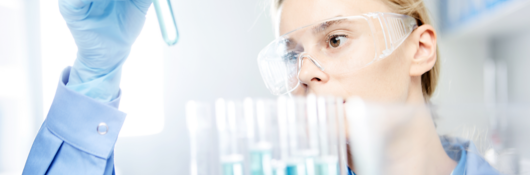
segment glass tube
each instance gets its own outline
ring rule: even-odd
[[[289,152],[288,147],[287,124],[287,98],[283,96],[279,96],[277,103],[277,126],[276,131],[278,132],[274,134],[275,138],[273,140],[273,150],[275,154],[273,154],[273,159],[271,162],[271,166],[273,175],[286,175],[287,173],[286,169],[287,169],[286,161]]]
[[[178,30],[177,28],[175,19],[170,0],[153,0],[153,2],[157,15],[162,35],[165,42],[170,46],[176,44],[179,38]]]
[[[241,125],[242,119],[238,117],[238,115],[235,102],[231,101],[225,102],[225,99],[218,99],[215,104],[216,112],[216,116],[217,126],[219,138],[220,152],[220,156],[222,169],[222,175],[241,175],[246,174],[244,170],[245,169],[244,164],[244,156],[245,148],[240,145],[240,138],[242,138],[241,134],[245,132],[241,130],[242,123]]]
[[[210,174],[235,175],[337,175],[348,168],[338,166],[345,151],[340,148],[338,141],[343,130],[337,123],[341,123],[337,116],[341,116],[341,109],[337,109],[343,101],[333,98],[318,98],[313,95],[306,97],[280,97],[278,101],[270,100],[252,99],[248,98],[243,101],[235,101],[219,99],[215,102],[215,111],[210,114],[206,104],[192,101],[187,104],[187,114],[192,156],[192,175],[204,174],[202,170],[207,169]]]
[[[219,163],[218,155],[216,154],[218,147],[212,146],[217,144],[214,136],[216,132],[215,125],[215,119],[209,104],[193,101],[189,101],[186,105],[186,118],[190,141],[190,175],[219,175],[218,167]]]
[[[315,162],[315,175],[339,175],[340,170],[339,163],[339,146],[338,141],[340,136],[339,133],[337,121],[336,107],[334,98],[329,98],[319,97],[317,102],[318,116],[318,129],[319,155]],[[310,97],[311,99],[314,97]]]
[[[281,109],[284,113],[282,118],[279,113],[279,119],[283,128],[280,134],[284,141],[285,142],[281,151],[284,153],[282,158],[285,164],[285,175],[315,175],[315,160],[319,154],[317,136],[318,136],[316,106],[316,99],[313,95],[307,98],[292,98],[282,99],[278,102],[286,105],[286,109]]]
[[[250,167],[251,175],[271,175],[272,173],[271,165],[272,157],[272,146],[271,142],[272,120],[271,122],[274,107],[270,101],[258,100],[254,103],[252,99],[248,98],[244,100],[244,113],[246,122],[247,130],[246,130],[250,148]]]

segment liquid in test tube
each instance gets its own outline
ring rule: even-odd
[[[315,175],[339,175],[340,169],[340,167],[337,161],[339,159],[334,157],[330,159],[322,159],[318,160],[315,164]]]
[[[219,136],[220,154],[222,169],[222,175],[244,175],[244,165],[245,159],[243,154],[243,150],[238,144],[239,133],[241,128],[238,127],[238,121],[236,105],[234,101],[227,101],[227,102],[223,99],[218,99],[215,104],[216,112],[217,128]]]
[[[337,118],[334,112],[334,104],[331,103],[333,100],[322,98],[324,97],[319,97],[316,102],[317,106],[317,110],[312,112],[318,113],[318,127],[319,155],[315,161],[315,175],[339,175],[340,169],[339,163],[338,144],[338,138],[337,140],[338,133],[335,132],[337,127],[335,123],[338,121],[334,120]],[[315,103],[314,98],[311,103]],[[316,107],[313,104],[312,108]]]
[[[251,175],[271,175],[272,169],[271,171],[271,166],[270,164],[272,155],[270,149],[256,149],[251,151],[250,155],[251,159]]]
[[[250,167],[251,171],[251,175],[272,175],[271,163],[272,157],[272,144],[268,141],[270,141],[270,134],[266,131],[270,129],[271,125],[266,119],[270,117],[267,112],[266,102],[262,100],[257,100],[255,104],[256,108],[254,109],[254,103],[249,97],[244,103],[245,115],[248,123],[247,127],[249,140],[251,140],[251,145],[250,156],[251,162]],[[254,111],[256,112],[254,116]]]
[[[173,13],[172,7],[170,1],[171,0],[153,0],[153,4],[155,8],[157,15],[162,35],[165,42],[170,46],[171,46],[177,43],[179,36],[177,28],[175,19]]]
[[[223,160],[222,163],[222,175],[243,175],[243,160],[242,156],[238,155],[232,155],[229,159],[233,159],[231,160]]]

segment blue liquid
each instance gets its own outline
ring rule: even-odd
[[[162,35],[165,42],[170,46],[176,44],[179,38],[178,30],[176,24],[170,0],[153,0],[153,4],[155,8],[157,15]]]
[[[316,170],[315,163],[314,164],[314,159],[312,158],[307,158],[306,157],[305,162],[306,171],[308,175],[311,174],[315,174]]]
[[[222,165],[222,169],[223,175],[243,175],[243,167],[241,162],[232,162],[228,163],[223,163]]]
[[[273,169],[272,171],[272,175],[286,175],[285,169]]]
[[[315,175],[339,175],[339,167],[338,163],[316,163],[315,166]]]
[[[306,168],[304,164],[297,164],[293,165],[287,165],[286,168],[285,172],[286,171],[285,175],[306,175]]]
[[[270,166],[271,160],[271,152],[268,150],[258,150],[256,151],[251,151],[250,160],[251,158],[251,174],[254,175],[271,175],[272,173],[271,164]]]

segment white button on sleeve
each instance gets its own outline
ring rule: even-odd
[[[102,135],[108,134],[107,133],[109,129],[108,125],[105,123],[104,122],[100,123],[97,127],[97,132]]]

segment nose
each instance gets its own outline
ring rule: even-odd
[[[299,75],[300,82],[304,85],[309,87],[316,86],[327,83],[329,79],[329,75],[325,72],[324,71],[324,67],[316,60],[309,56],[305,56],[303,57],[302,57]]]

